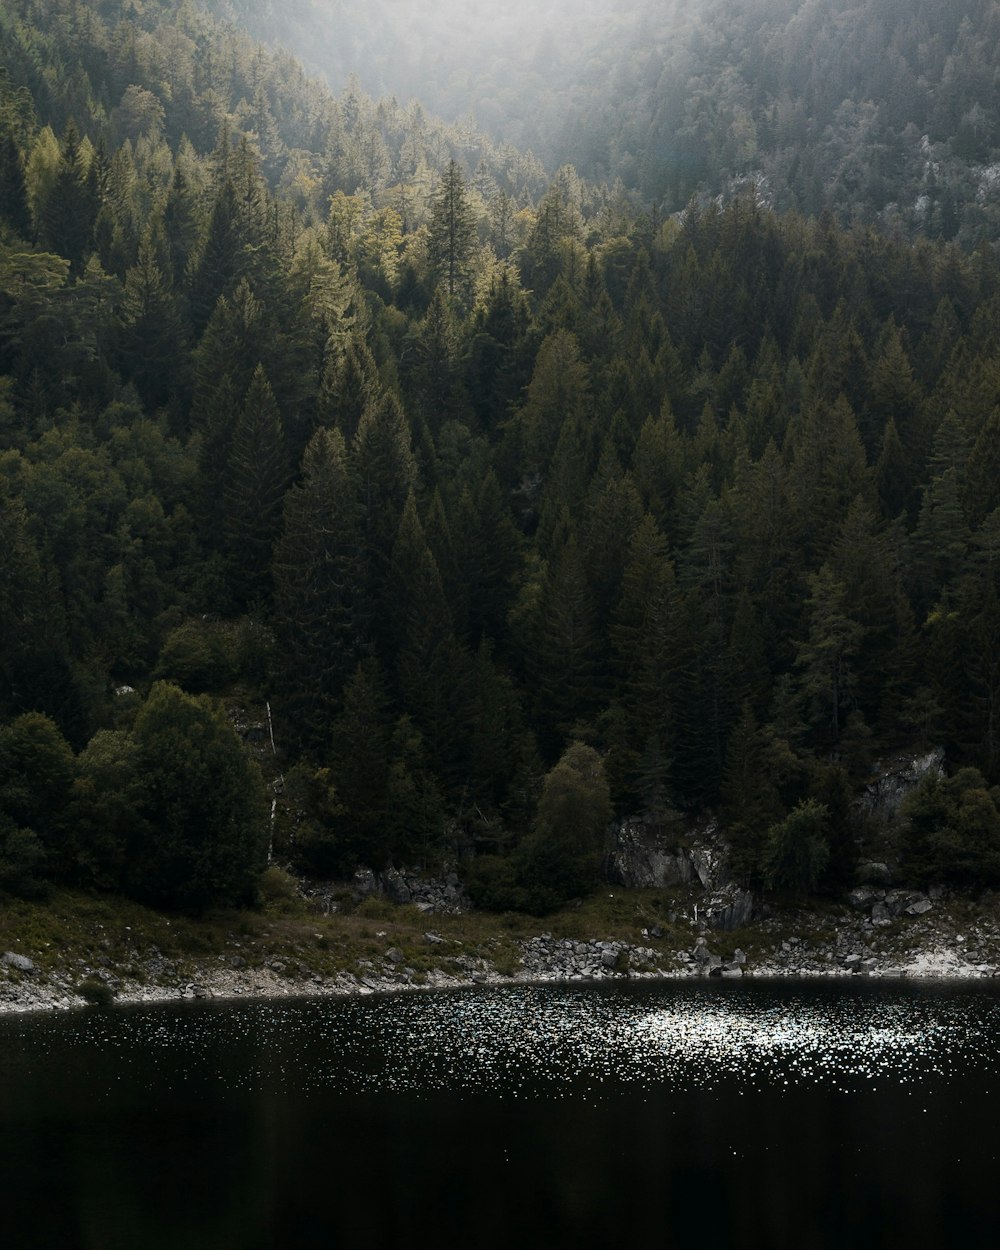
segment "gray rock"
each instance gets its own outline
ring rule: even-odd
[[[32,973],[36,971],[36,966],[30,958],[15,952],[8,951],[4,953],[1,962],[14,969],[26,973]]]
[[[614,830],[614,843],[608,855],[606,869],[609,882],[631,888],[661,888],[690,883],[694,877],[694,867],[686,850],[677,847],[675,834],[658,832],[639,821],[625,821]]]
[[[895,917],[901,915],[908,910],[911,904],[915,904],[925,897],[917,892],[899,889],[887,891],[885,898],[885,902],[890,914]]]
[[[707,924],[713,929],[726,932],[741,928],[748,924],[754,915],[755,901],[752,892],[732,886],[717,890],[704,901],[701,912]]]
[[[402,904],[411,902],[411,891],[406,881],[401,873],[394,869],[389,869],[383,875],[383,883],[385,892],[392,901]]]
[[[238,970],[247,967],[247,961],[241,956],[237,955],[233,955],[229,957],[229,964],[231,968]]]
[[[607,949],[602,952],[601,959],[601,965],[606,969],[611,970],[615,970],[618,962],[618,952],[612,949]]]
[[[384,958],[389,962],[395,964],[401,964],[405,962],[405,957],[403,953],[399,948],[394,947],[386,951]]]
[[[353,876],[351,882],[352,891],[358,896],[364,898],[381,892],[381,886],[378,876],[371,869],[363,868],[356,871]]]
[[[871,919],[872,923],[877,927],[886,927],[891,923],[891,919],[888,907],[883,901],[878,901],[872,906]]]
[[[878,893],[871,885],[863,885],[854,888],[848,893],[847,900],[850,906],[858,910],[865,910],[878,900]]]
[[[881,767],[877,778],[868,785],[856,805],[865,813],[887,821],[896,815],[904,800],[928,775],[943,775],[944,749],[938,748],[931,751],[898,757]]]
[[[906,909],[907,915],[916,916],[924,915],[932,909],[933,904],[929,898],[924,898],[911,903]]]
[[[424,934],[425,941],[431,944],[444,944],[445,939],[435,932],[428,932]]]

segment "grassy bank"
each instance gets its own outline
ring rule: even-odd
[[[897,917],[883,927],[873,927],[864,916],[843,904],[771,907],[764,918],[737,932],[704,931],[693,922],[694,890],[606,890],[542,919],[509,913],[432,914],[376,896],[359,900],[347,890],[315,899],[301,896],[289,878],[274,873],[267,898],[257,909],[213,911],[199,918],[158,912],[121,898],[60,889],[44,903],[9,900],[0,907],[0,958],[0,977],[0,1004],[7,1007],[65,1005],[82,1000],[175,996],[196,982],[228,994],[349,992],[353,989],[446,984],[526,975],[522,961],[527,941],[545,934],[554,944],[600,942],[639,947],[656,954],[641,963],[646,972],[696,971],[688,956],[700,938],[712,954],[728,960],[739,947],[746,955],[746,972],[783,975],[852,971],[852,959],[866,971],[927,975],[992,975],[1000,964],[1000,910],[994,898],[941,900],[929,915]]]

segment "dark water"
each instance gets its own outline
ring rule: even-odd
[[[1000,1172],[997,1167],[1000,996],[993,987],[706,983],[610,990],[510,989],[345,1001],[303,1000],[266,1005],[197,1004],[0,1020],[0,1245],[90,1250],[439,1247],[676,1247],[815,1248],[1000,1246]]]

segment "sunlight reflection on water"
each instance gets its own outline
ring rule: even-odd
[[[51,1045],[73,1062],[85,1064],[88,1050],[115,1051],[122,1073],[151,1064],[168,1086],[200,1077],[233,1089],[296,1092],[334,1088],[345,1093],[472,1091],[517,1097],[529,1094],[560,1097],[599,1092],[602,1086],[654,1086],[682,1090],[728,1083],[750,1088],[822,1083],[836,1089],[858,1089],[873,1081],[919,1086],[972,1066],[991,1075],[997,1061],[994,1039],[1000,1029],[1000,999],[991,988],[939,994],[913,991],[909,987],[788,992],[788,987],[756,986],[721,992],[714,987],[665,987],[619,992],[531,987],[348,1000],[303,1000],[79,1013],[69,1020],[33,1021],[25,1034],[39,1063]]]

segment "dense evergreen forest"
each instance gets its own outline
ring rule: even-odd
[[[755,182],[724,198],[693,197],[680,213],[634,201],[619,183],[583,179],[570,164],[549,173],[534,156],[421,108],[367,97],[355,82],[333,95],[284,51],[269,51],[187,0],[8,0],[0,12],[0,888],[31,894],[56,879],[196,910],[216,900],[247,900],[272,838],[278,855],[319,875],[464,854],[475,895],[489,905],[540,910],[585,890],[596,877],[602,832],[613,815],[681,829],[686,815],[719,813],[737,872],[754,885],[835,889],[852,879],[856,829],[849,808],[874,760],[903,746],[943,745],[954,768],[912,803],[898,852],[909,880],[1000,885],[1000,263],[987,229],[989,196],[959,230],[929,229],[914,240],[857,216],[847,223],[805,196],[806,213],[774,210]],[[938,116],[932,140],[963,159],[965,113],[991,102],[961,78],[988,56],[997,5],[973,5],[982,27],[926,11],[935,66],[960,37],[979,52],[928,81]],[[276,807],[216,698],[231,706],[268,703],[281,753]],[[843,8],[845,52],[861,37],[843,6],[764,4],[807,22]],[[786,47],[784,62],[806,76],[790,104],[837,92]],[[720,28],[748,58],[755,45],[736,20]],[[653,80],[612,102],[637,111]],[[827,149],[795,134],[804,163]],[[825,203],[836,189],[822,168],[813,171]]]
[[[419,99],[428,110],[454,121],[473,122],[495,138],[533,151],[551,168],[570,161],[586,180],[621,182],[668,212],[680,210],[694,193],[730,194],[752,181],[777,211],[832,212],[845,224],[856,218],[907,234],[956,239],[968,246],[997,239],[1000,204],[1000,111],[996,77],[1000,56],[1000,5],[994,0],[703,0],[695,4],[669,0],[552,0],[544,6],[493,6],[473,0],[448,5],[438,0],[289,0],[278,5],[252,0],[212,0],[213,9],[291,47],[338,84],[355,72],[369,92]]]

